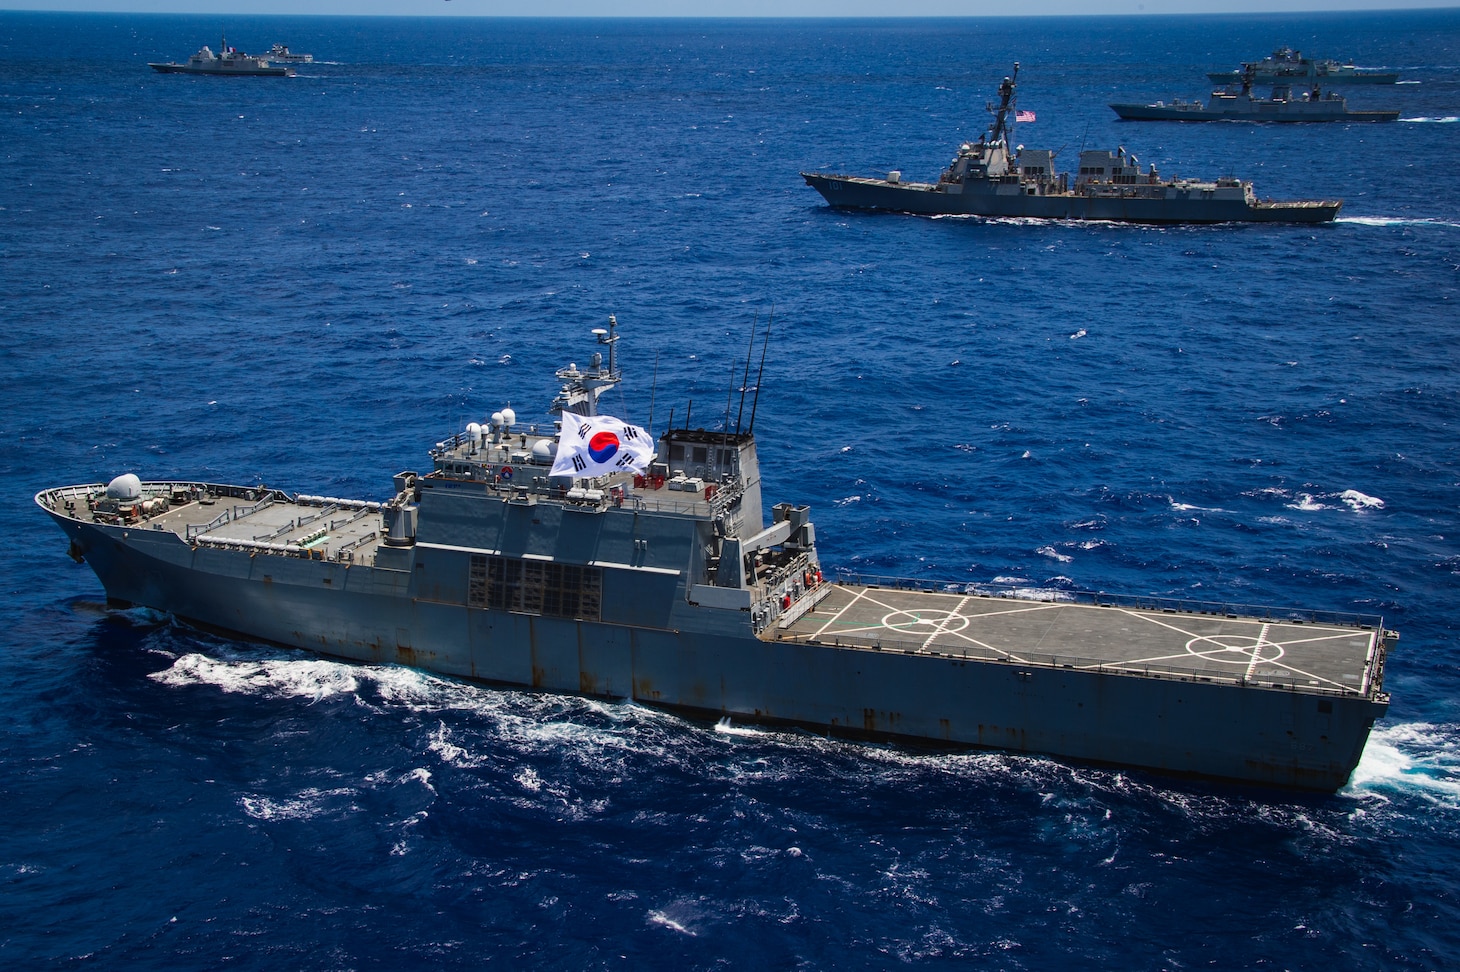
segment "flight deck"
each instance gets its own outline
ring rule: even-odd
[[[808,594],[801,610],[788,611],[766,636],[843,647],[1153,677],[1170,677],[1335,696],[1367,696],[1382,683],[1383,642],[1394,637],[1375,616],[1331,616],[1244,607],[1239,611],[1216,604],[1186,610],[1153,599],[1116,599],[1086,594],[1053,601],[952,590],[941,591],[868,584],[828,584]]]

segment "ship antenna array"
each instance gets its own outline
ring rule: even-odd
[[[659,360],[659,351],[656,350],[655,360],[652,379],[651,380],[651,398],[647,428],[652,438],[653,432],[653,419],[655,399],[657,388],[657,372]]]
[[[759,366],[750,422],[745,431],[752,434],[760,394],[765,360],[768,347],[770,330],[774,314],[774,305],[772,305],[769,315],[763,342],[762,354]]]
[[[748,374],[752,356],[756,330],[758,329],[758,321],[759,311],[757,310],[754,317],[741,385],[741,393],[736,425],[736,434],[740,435],[745,395],[749,385]]]

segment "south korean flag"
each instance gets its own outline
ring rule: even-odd
[[[565,410],[561,413],[562,425],[557,452],[551,475],[558,476],[590,477],[623,471],[641,473],[647,470],[656,453],[650,437],[644,429],[610,416],[581,416]]]

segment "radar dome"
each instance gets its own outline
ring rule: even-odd
[[[468,434],[474,442],[479,442],[482,435],[482,428],[478,423],[472,422],[467,425],[466,430]]]
[[[550,462],[554,459],[559,444],[553,440],[543,439],[536,442],[532,449],[532,453],[534,460],[545,462]]]
[[[510,426],[516,423],[516,418],[515,411],[509,407],[502,409],[501,414],[506,425]]]
[[[116,477],[107,485],[106,494],[109,498],[126,501],[138,500],[141,495],[141,484],[139,478],[134,474],[128,473]]]
[[[492,427],[496,428],[502,426],[504,422],[504,417],[502,412],[498,411],[492,413],[489,420]]]

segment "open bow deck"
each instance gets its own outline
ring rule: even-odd
[[[823,578],[809,508],[783,502],[764,512],[752,429],[670,428],[649,448],[644,430],[597,413],[598,395],[618,381],[611,328],[597,333],[610,358],[558,371],[557,421],[520,425],[509,408],[435,445],[430,472],[396,474],[394,497],[382,503],[195,481],[142,482],[135,477],[41,491],[35,500],[71,538],[71,554],[93,567],[111,600],[153,607],[211,628],[365,662],[395,662],[488,682],[638,701],[706,717],[790,724],[859,737],[998,748],[1229,780],[1330,791],[1345,784],[1388,697],[1382,691],[1384,660],[1394,637],[1379,619],[1079,595],[1043,602],[964,589]],[[563,429],[599,429],[580,444]]]

